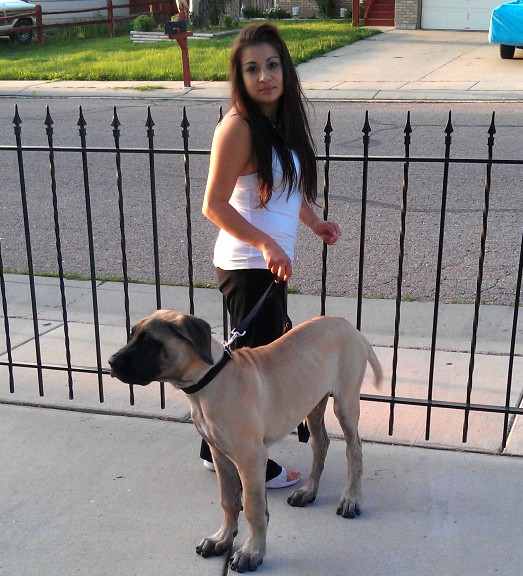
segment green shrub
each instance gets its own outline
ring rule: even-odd
[[[321,16],[329,18],[334,17],[335,7],[335,0],[316,0],[320,14]]]
[[[264,16],[269,19],[281,19],[290,18],[291,14],[279,6],[275,5],[275,6],[268,8],[264,11]]]
[[[88,39],[99,38],[108,38],[108,26],[105,24],[86,24],[88,23],[67,27],[46,30],[46,37],[51,38],[61,38],[65,39],[70,38]],[[114,24],[114,32],[115,36],[128,36],[131,26],[131,21],[122,21]]]
[[[233,19],[231,15],[227,14],[223,14],[221,24],[225,29],[231,29],[233,25]]]
[[[133,29],[137,31],[144,32],[149,32],[154,30],[157,26],[157,25],[154,19],[148,15],[141,15],[137,17],[137,18],[133,20]]]
[[[220,22],[220,19],[225,12],[225,0],[213,0],[212,2],[208,2],[208,14],[209,24],[212,26],[218,26]]]
[[[235,19],[229,14],[223,14],[220,20],[220,28],[227,30],[235,29],[239,27],[239,21]]]
[[[242,14],[243,18],[247,19],[258,18],[263,18],[264,14],[262,10],[254,6],[244,6],[242,9]]]

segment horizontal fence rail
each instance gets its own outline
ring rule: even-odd
[[[357,267],[357,280],[355,325],[361,330],[364,305],[364,288],[367,266],[369,171],[379,163],[399,165],[401,172],[401,201],[399,207],[399,227],[396,244],[382,257],[397,260],[394,305],[394,328],[389,395],[362,394],[362,401],[389,405],[388,434],[393,436],[397,406],[413,406],[424,410],[425,440],[430,440],[434,410],[446,409],[463,412],[462,443],[468,442],[471,413],[489,413],[503,415],[500,445],[504,449],[516,416],[523,415],[520,397],[513,401],[514,362],[520,356],[516,351],[523,258],[523,234],[518,248],[517,279],[513,290],[510,347],[504,354],[508,360],[504,402],[493,404],[473,402],[477,348],[478,329],[483,302],[484,266],[490,228],[490,201],[493,169],[498,166],[522,166],[523,160],[494,158],[496,127],[494,113],[486,135],[486,156],[482,157],[451,157],[453,128],[451,112],[444,131],[442,156],[411,156],[412,129],[409,112],[403,132],[402,154],[395,156],[372,155],[370,151],[372,128],[367,112],[362,129],[362,153],[354,155],[331,154],[331,134],[333,130],[330,113],[324,131],[324,150],[316,157],[323,165],[323,218],[329,218],[332,174],[342,165],[354,165],[361,170]],[[154,121],[149,107],[144,128],[147,145],[142,147],[122,147],[120,138],[121,124],[115,106],[111,126],[112,146],[98,147],[88,143],[88,123],[80,106],[77,125],[79,144],[75,146],[55,146],[54,123],[48,107],[44,123],[47,145],[36,145],[23,143],[22,119],[16,107],[13,120],[14,143],[0,145],[0,158],[13,157],[17,167],[29,289],[35,362],[15,360],[12,340],[13,332],[6,283],[10,271],[4,262],[9,249],[9,240],[0,240],[0,284],[5,345],[5,352],[0,354],[0,367],[6,367],[9,392],[16,395],[16,369],[29,369],[36,373],[39,396],[45,396],[44,371],[66,373],[69,399],[75,398],[75,376],[80,374],[93,375],[97,381],[99,402],[105,402],[104,376],[110,374],[103,359],[100,328],[103,324],[99,304],[99,287],[94,227],[91,176],[100,158],[112,158],[116,178],[106,188],[116,191],[117,201],[120,272],[126,335],[130,338],[132,311],[127,249],[129,227],[126,208],[125,166],[144,157],[147,167],[147,204],[141,208],[148,211],[151,224],[154,297],[156,308],[162,308],[162,266],[158,227],[159,218],[157,202],[157,163],[163,158],[179,158],[184,187],[185,218],[172,224],[186,229],[186,282],[190,314],[195,313],[194,291],[193,214],[191,183],[193,177],[191,157],[208,157],[210,150],[190,148],[190,123],[184,107],[180,126],[183,145],[178,148],[157,147]],[[461,402],[438,399],[434,393],[442,278],[448,213],[449,175],[456,164],[467,166],[478,165],[484,169],[483,204],[478,242],[477,275],[468,359],[468,375]],[[410,185],[413,166],[435,164],[443,170],[440,185],[438,235],[434,248],[436,259],[429,367],[424,397],[409,397],[398,395],[398,384],[402,378],[399,361],[402,313],[406,304],[403,291],[405,275],[406,240],[411,232],[408,227]],[[63,195],[58,182],[57,156],[67,158],[67,165],[77,166],[82,179],[77,184],[83,195],[82,215],[85,225],[85,239],[89,262],[89,277],[95,359],[95,366],[79,366],[72,363],[67,277],[70,272],[63,268]],[[38,270],[33,262],[34,229],[29,208],[27,178],[34,155],[46,155],[48,162],[49,191],[52,201],[52,222],[59,293],[65,355],[63,364],[45,362],[42,355],[36,284]],[[319,295],[321,315],[326,313],[328,274],[328,246],[323,244],[321,256],[321,288]],[[165,408],[166,402],[164,385],[160,383],[160,407]],[[223,306],[224,338],[228,336],[227,315]],[[130,385],[130,404],[135,405],[134,390]]]

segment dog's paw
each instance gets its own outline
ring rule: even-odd
[[[246,544],[235,553],[234,553],[229,562],[230,568],[235,571],[242,573],[246,571],[255,571],[263,562],[264,550],[260,550],[256,551]]]
[[[289,505],[296,507],[304,507],[308,504],[314,502],[316,497],[316,493],[309,490],[305,487],[296,490],[288,497],[287,501]]]
[[[226,552],[232,545],[237,532],[235,531],[231,534],[223,535],[221,531],[214,535],[203,539],[196,547],[196,553],[204,557],[219,556]]]
[[[358,501],[349,499],[342,498],[339,505],[337,509],[337,514],[345,518],[353,519],[361,514],[361,510]]]

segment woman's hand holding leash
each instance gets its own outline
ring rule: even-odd
[[[292,262],[283,249],[279,245],[277,242],[272,240],[263,246],[262,250],[263,256],[269,270],[276,276],[275,281],[276,283],[287,281],[292,277]]]

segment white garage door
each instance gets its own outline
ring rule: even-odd
[[[488,30],[491,16],[492,10],[501,4],[506,3],[502,0],[422,0],[421,27],[427,29],[470,30]]]

